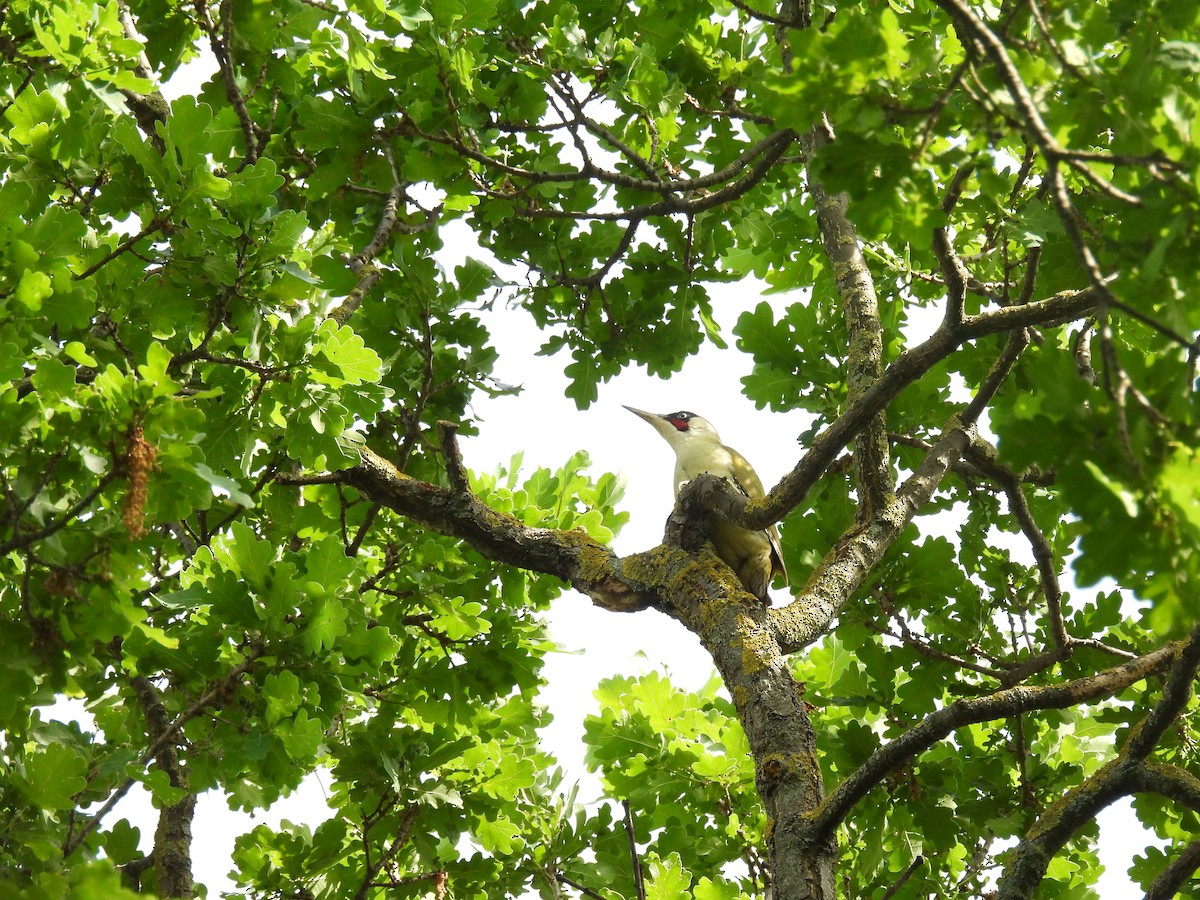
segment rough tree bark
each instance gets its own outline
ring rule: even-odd
[[[193,894],[191,855],[192,829],[197,796],[190,791],[186,767],[180,759],[176,746],[183,738],[178,736],[164,740],[155,758],[156,765],[168,776],[171,786],[182,791],[183,795],[179,801],[160,810],[154,841],[153,864],[157,892],[165,898],[192,898]],[[155,686],[145,677],[137,676],[132,679],[132,687],[145,716],[149,733],[157,743],[171,728],[171,720],[159,699]]]

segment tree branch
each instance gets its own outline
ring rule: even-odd
[[[919,509],[929,500],[947,472],[971,441],[971,432],[953,419],[923,462],[882,509],[878,510],[870,521],[852,526],[825,555],[806,583],[791,602],[773,617],[777,638],[785,653],[793,653],[812,643],[821,636]]]
[[[233,31],[232,13],[233,5],[232,0],[221,0],[221,23],[219,28],[210,15],[208,0],[193,0],[201,27],[208,35],[211,49],[217,61],[227,98],[234,110],[240,124],[246,146],[244,165],[250,165],[258,161],[259,149],[256,131],[257,127],[250,114],[237,80],[236,66],[232,55]]]
[[[394,233],[398,232],[410,234],[432,227],[440,210],[440,206],[426,212],[425,222],[420,225],[406,225],[399,220],[399,210],[401,201],[407,198],[407,185],[402,181],[390,148],[385,148],[384,153],[392,175],[393,183],[385,197],[378,224],[370,242],[360,251],[348,260],[348,267],[360,277],[355,286],[339,305],[329,312],[327,316],[342,326],[359,307],[368,292],[378,281],[383,273],[374,264],[374,260],[388,245]]]
[[[221,700],[239,683],[241,678],[265,651],[264,646],[254,646],[244,658],[194,702],[180,716],[157,732],[152,732],[153,739],[140,758],[141,765],[145,765],[168,747],[186,723],[204,712],[213,704]],[[63,857],[69,857],[134,785],[137,781],[132,777],[126,779],[112,794],[102,807],[87,821],[80,831],[63,844]]]
[[[1200,813],[1200,779],[1186,770],[1178,766],[1150,761],[1144,761],[1134,768],[1129,783],[1130,793],[1155,793],[1191,810]]]
[[[1066,631],[1062,610],[1062,590],[1058,578],[1058,569],[1051,546],[1034,519],[1018,478],[1010,471],[998,464],[991,474],[1000,484],[1008,500],[1010,513],[1012,514],[1031,548],[1039,574],[1043,595],[1046,602],[1048,619],[1052,639],[1056,647],[1066,651],[1071,643]],[[990,446],[983,451],[991,455],[995,451]]]
[[[854,227],[847,214],[849,199],[845,193],[830,196],[821,184],[810,177],[809,187],[817,207],[817,222],[826,255],[830,261],[843,306],[849,341],[847,365],[847,403],[852,405],[879,377],[883,368],[882,329],[874,283]],[[870,418],[855,440],[854,465],[859,498],[858,520],[865,521],[885,505],[894,487],[885,416],[882,410]],[[822,129],[813,129],[814,140],[820,142],[829,133]]]
[[[1171,900],[1200,867],[1200,839],[1187,845],[1156,877],[1145,894],[1144,900]]]
[[[1118,797],[1140,790],[1167,790],[1173,798],[1181,789],[1185,801],[1200,807],[1200,780],[1174,767],[1146,763],[1145,758],[1154,748],[1166,729],[1176,721],[1192,692],[1192,684],[1200,667],[1200,629],[1199,625],[1183,643],[1171,645],[1171,671],[1161,699],[1132,731],[1116,757],[1072,790],[1059,802],[1046,809],[1010,854],[1005,870],[998,883],[997,900],[1023,900],[1030,896],[1044,877],[1050,862],[1081,825],[1090,820],[1102,809]]]
[[[1163,673],[1171,666],[1180,650],[1180,643],[1170,643],[1146,655],[1100,673],[1065,683],[1035,687],[1021,686],[1004,689],[984,697],[958,701],[925,717],[919,724],[874,752],[861,766],[834,789],[811,821],[814,839],[833,832],[854,806],[890,772],[903,765],[963,726],[1010,717],[1031,710],[1067,708],[1110,696],[1146,678]]]
[[[152,682],[144,676],[135,676],[130,681],[147,723],[149,734],[155,738],[154,744],[158,749],[153,758],[159,768],[167,775],[171,786],[184,792],[179,802],[160,807],[152,857],[157,889],[165,897],[192,898],[192,865],[191,861],[192,827],[197,796],[190,790],[186,767],[180,759],[173,740],[163,738],[167,734],[177,734]]]
[[[628,800],[622,800],[624,812],[624,825],[628,840],[634,879],[634,886],[637,900],[646,900],[646,896],[642,865],[637,846],[631,806]]]
[[[657,585],[662,575],[646,565],[646,557],[680,566],[688,561],[680,550],[677,557],[655,551],[620,559],[610,549],[581,533],[529,527],[510,516],[494,511],[469,491],[456,491],[414,479],[398,471],[392,464],[364,446],[360,451],[361,463],[349,469],[316,477],[323,483],[341,483],[355,488],[372,500],[436,532],[461,539],[492,561],[553,575],[568,582],[605,609],[627,612],[661,604]],[[278,483],[297,485],[313,483],[312,476],[279,475]]]
[[[638,190],[661,197],[659,201],[612,212],[573,212],[551,207],[527,206],[518,208],[517,213],[532,218],[570,219],[576,221],[607,221],[636,223],[651,217],[681,213],[696,213],[722,204],[739,197],[760,181],[799,137],[790,129],[780,129],[747,148],[739,157],[716,171],[693,178],[664,181],[605,170],[586,161],[583,167],[574,171],[539,172],[503,163],[454,137],[423,132],[411,120],[405,119],[399,130],[450,147],[465,158],[479,163],[509,179],[520,179],[531,184],[569,183],[594,180],[605,184]],[[490,195],[512,201],[513,191],[487,190]]]
[[[1097,289],[1093,286],[1078,291],[1065,291],[1045,299],[1020,306],[1007,307],[968,317],[957,327],[942,326],[920,345],[906,350],[889,365],[877,381],[869,388],[836,420],[819,433],[797,465],[761,500],[744,502],[744,513],[730,510],[729,520],[752,529],[764,528],[776,522],[802,502],[807,493],[870,418],[883,409],[906,387],[918,379],[963,344],[982,337],[1035,325],[1058,325],[1080,317],[1095,309],[1100,303]]]
[[[73,275],[73,279],[78,281],[87,279],[117,257],[129,251],[138,243],[150,235],[162,229],[167,220],[155,218],[142,230],[123,241],[115,248],[98,261],[79,273]]]

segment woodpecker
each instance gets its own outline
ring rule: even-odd
[[[675,452],[674,491],[676,499],[683,485],[702,473],[710,473],[730,481],[751,499],[763,498],[765,492],[761,481],[749,463],[741,454],[722,443],[716,429],[705,419],[687,410],[662,415],[624,406],[631,412],[649,423],[670,445]],[[714,513],[709,513],[706,530],[717,554],[738,576],[745,588],[765,604],[770,605],[768,590],[772,578],[778,573],[788,583],[776,526],[764,530],[753,531],[736,526]]]

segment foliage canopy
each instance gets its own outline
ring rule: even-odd
[[[259,810],[326,766],[336,814],[315,829],[258,827],[240,838],[232,865],[246,894],[258,897],[541,896],[746,898],[923,897],[996,888],[1003,897],[1094,897],[1096,811],[1132,793],[1139,818],[1167,844],[1138,857],[1132,875],[1155,896],[1199,896],[1200,762],[1191,686],[1200,663],[1200,472],[1196,415],[1200,18],[1195,2],[903,0],[841,3],[663,0],[219,0],[12,0],[0,11],[0,859],[0,892],[37,897],[190,895],[193,798],[215,788],[237,809]],[[624,520],[616,478],[588,476],[583,453],[554,471],[467,473],[454,443],[475,391],[503,392],[479,308],[504,303],[527,310],[563,361],[571,398],[587,408],[601,383],[634,363],[667,377],[707,340],[725,345],[712,316],[711,286],[753,276],[790,298],[781,315],[765,304],[742,315],[733,336],[755,363],[743,393],[762,409],[807,409],[816,423],[792,472],[759,504],[706,477],[685,494],[660,547],[619,559],[605,545]],[[635,855],[615,807],[579,805],[537,740],[543,611],[568,583],[617,616],[654,606],[679,619],[712,655],[721,679],[690,695],[658,676],[606,681],[587,729],[589,760],[634,823]],[[794,598],[760,610],[703,544],[704,508],[757,528],[781,519]],[[140,852],[138,827],[108,813],[134,782],[146,786],[160,811],[151,855]],[[513,283],[476,258],[445,269],[437,251],[463,225],[494,258],[528,275]],[[196,94],[167,101],[158,88],[204,49],[216,71]],[[63,693],[86,701],[94,728],[47,721],[41,709]],[[922,537],[912,519],[954,508],[964,521],[957,540]],[[1031,554],[1013,556],[993,536],[1020,533]],[[1103,590],[1065,592],[1066,572]],[[934,314],[941,325],[915,338],[913,321]]]

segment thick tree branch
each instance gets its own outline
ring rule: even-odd
[[[972,433],[955,420],[945,429],[941,438],[915,472],[904,483],[892,498],[869,521],[852,527],[826,554],[805,585],[785,608],[777,611],[774,622],[778,640],[786,653],[796,652],[819,638],[921,507],[925,505],[941,483],[946,473],[970,443]]]
[[[874,282],[860,246],[856,230],[847,215],[849,199],[845,193],[830,196],[820,183],[810,178],[809,187],[817,207],[817,222],[826,255],[830,261],[843,306],[849,339],[847,366],[848,404],[853,404],[878,379],[883,368],[882,331]],[[876,510],[884,506],[894,487],[885,416],[882,410],[871,418],[855,439],[854,465],[859,498],[858,521],[868,521]]]
[[[1149,761],[1145,761],[1133,769],[1129,783],[1130,793],[1155,793],[1195,812],[1200,813],[1200,779],[1186,770],[1174,765]]]
[[[785,652],[794,652],[818,639],[909,522],[934,493],[949,470],[972,442],[973,426],[1010,371],[1027,342],[1023,329],[1016,329],[965,411],[946,426],[943,435],[908,481],[866,521],[852,526],[825,556],[791,604],[774,615],[776,638]],[[712,511],[734,522],[752,527],[752,504],[726,480],[704,474],[686,485],[678,502],[688,520],[700,522],[700,510]]]
[[[615,611],[631,611],[659,604],[660,596],[653,583],[653,569],[643,569],[643,553],[621,560],[612,551],[579,531],[565,532],[527,526],[512,517],[493,510],[468,490],[462,490],[466,476],[456,477],[460,490],[445,488],[408,477],[368,448],[360,449],[361,463],[349,469],[318,477],[323,482],[351,485],[373,501],[435,531],[462,540],[493,561],[556,576],[571,584],[603,608]],[[451,460],[457,451],[453,438],[453,424],[441,426],[444,447],[448,435]],[[281,475],[278,482],[293,485],[315,483],[312,478]],[[649,573],[640,581],[630,571]],[[683,554],[674,563],[684,564]]]
[[[193,897],[191,852],[192,838],[192,822],[195,814],[196,796],[190,789],[186,766],[180,758],[175,741],[162,738],[167,733],[177,734],[152,682],[143,676],[135,676],[130,682],[145,717],[149,734],[153,736],[158,749],[154,757],[157,766],[167,775],[171,786],[184,792],[178,803],[163,806],[160,810],[152,855],[157,889],[162,896],[174,898],[189,898]]]
[[[610,550],[583,534],[530,527],[493,510],[468,491],[451,424],[441,424],[439,430],[452,488],[445,488],[408,478],[370,450],[361,450],[361,464],[331,476],[337,482],[355,487],[373,500],[433,530],[460,538],[491,560],[561,577],[608,610],[629,611],[671,600],[665,609],[699,636],[730,688],[758,767],[758,788],[776,825],[771,839],[777,847],[789,847],[799,832],[802,816],[820,803],[822,788],[812,727],[790,668],[772,634],[767,610],[746,594],[727,567],[709,550],[694,555],[667,546],[619,560]],[[831,896],[834,855],[832,838],[818,852],[799,856],[784,849],[772,858],[792,861],[786,871],[775,872],[779,895],[798,898]],[[307,480],[281,476],[281,483],[301,484]]]
[[[801,900],[834,897],[833,868],[836,857],[836,842],[832,833],[819,840],[805,840],[805,819],[820,805],[824,792],[813,727],[800,689],[793,676],[787,658],[773,634],[772,613],[745,592],[732,576],[722,580],[720,573],[727,570],[710,551],[698,556],[698,563],[673,580],[671,612],[696,635],[712,657],[735,704],[755,764],[757,788],[772,826],[767,837],[770,858],[776,863],[773,875],[775,896]]]
[[[890,364],[876,382],[836,420],[819,433],[797,465],[762,500],[731,503],[721,510],[731,521],[749,528],[764,528],[776,522],[801,503],[808,492],[842,451],[873,416],[886,407],[905,387],[914,382],[963,344],[982,337],[1036,325],[1048,326],[1062,324],[1080,317],[1095,309],[1100,302],[1095,286],[1078,291],[1067,291],[1021,306],[1008,307],[966,317],[956,328],[943,325],[921,344],[905,351]]]

